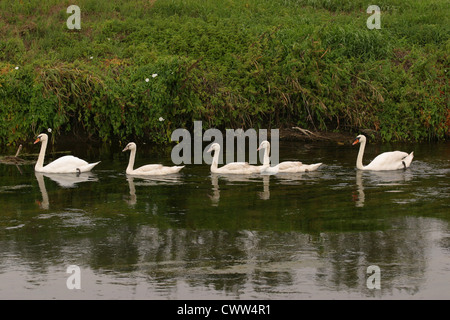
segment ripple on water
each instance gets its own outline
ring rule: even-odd
[[[9,193],[14,192],[14,191],[32,187],[31,184],[23,184],[19,185],[9,186],[4,186],[0,187],[0,193]]]
[[[19,229],[25,226],[25,224],[20,224],[18,225],[4,228],[6,229],[4,230],[10,230]]]

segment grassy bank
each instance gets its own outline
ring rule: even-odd
[[[68,30],[66,20],[70,15],[65,11],[72,1],[27,1],[1,0],[0,5],[0,145],[29,139],[47,128],[52,128],[54,133],[86,134],[106,141],[136,139],[167,142],[173,130],[180,127],[192,129],[194,120],[202,120],[205,128],[279,128],[297,126],[313,130],[356,132],[368,128],[386,141],[441,139],[448,137],[450,126],[448,69],[450,46],[449,35],[448,2],[444,0],[422,1],[376,1],[381,10],[381,29],[369,30],[366,25],[368,4],[364,1],[310,0],[250,0],[246,1],[166,0],[78,0],[75,4],[81,8],[81,30]]]

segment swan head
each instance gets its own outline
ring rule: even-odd
[[[124,149],[121,151],[124,152],[130,150],[135,150],[136,148],[136,144],[133,142],[129,142],[131,143],[128,143]]]
[[[38,135],[36,141],[35,139],[34,144],[36,144],[40,142],[47,141],[48,139],[48,138],[47,134],[43,133],[43,134]]]
[[[261,143],[258,149],[256,150],[258,151],[262,149],[266,149],[270,147],[270,143],[266,140],[262,142]]]
[[[220,145],[217,143],[213,143],[207,151],[209,153],[213,151],[217,151],[220,150]]]
[[[354,145],[358,143],[361,143],[366,141],[366,137],[363,135],[358,135],[353,142],[352,145]]]

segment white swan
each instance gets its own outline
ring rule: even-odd
[[[323,163],[319,163],[308,165],[303,163],[299,161],[288,161],[282,162],[274,166],[270,166],[270,160],[269,156],[270,150],[270,143],[267,141],[263,141],[257,150],[265,149],[263,161],[263,165],[261,169],[261,173],[267,174],[286,173],[294,173],[314,171],[318,169]]]
[[[359,135],[354,139],[353,145],[360,143],[360,147],[356,162],[356,167],[360,170],[372,170],[376,171],[387,170],[392,170],[405,169],[409,167],[414,157],[413,152],[409,154],[405,152],[399,151],[386,152],[379,155],[373,159],[371,163],[366,166],[363,166],[362,161],[365,147],[366,143],[366,137],[363,135]]]
[[[185,166],[171,166],[173,167],[164,166],[161,164],[155,164],[145,165],[140,167],[136,169],[133,169],[135,160],[137,145],[133,142],[129,142],[122,152],[130,150],[131,152],[128,165],[126,169],[126,174],[131,175],[143,176],[160,175],[165,175],[179,172]]]
[[[47,134],[43,133],[38,136],[34,144],[41,142],[41,147],[37,162],[36,161],[35,170],[36,172],[51,173],[78,173],[91,171],[93,167],[97,165],[101,161],[91,164],[83,160],[73,156],[64,156],[57,159],[50,163],[45,166],[43,166],[48,140]]]
[[[213,159],[211,165],[211,173],[232,174],[248,174],[259,173],[261,166],[255,166],[251,165],[246,162],[234,162],[230,163],[218,168],[218,161],[220,150],[220,145],[217,143],[213,143],[207,151],[208,153],[214,151]]]

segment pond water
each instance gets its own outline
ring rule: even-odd
[[[16,165],[0,164],[0,299],[340,299],[450,299],[450,143],[402,145],[388,144],[381,145],[367,144],[365,163],[381,152],[397,149],[414,152],[415,158],[410,169],[387,172],[359,172],[354,168],[358,148],[349,144],[288,142],[280,141],[280,160],[296,159],[308,163],[324,162],[317,172],[291,175],[253,176],[212,176],[207,165],[188,165],[177,175],[148,179],[126,177],[125,171],[129,154],[120,152],[122,147],[86,147],[79,145],[59,146],[47,151],[46,162],[66,150],[91,162],[102,161],[91,173],[78,175],[46,175],[34,173],[33,164]],[[151,163],[170,164],[170,148],[139,146],[135,166]],[[67,289],[68,269],[72,265],[79,266],[81,289]],[[31,160],[36,158],[39,146],[24,146]],[[14,154],[16,150],[6,150],[4,154]],[[380,269],[372,273],[371,265]],[[369,285],[379,283],[379,288]]]

